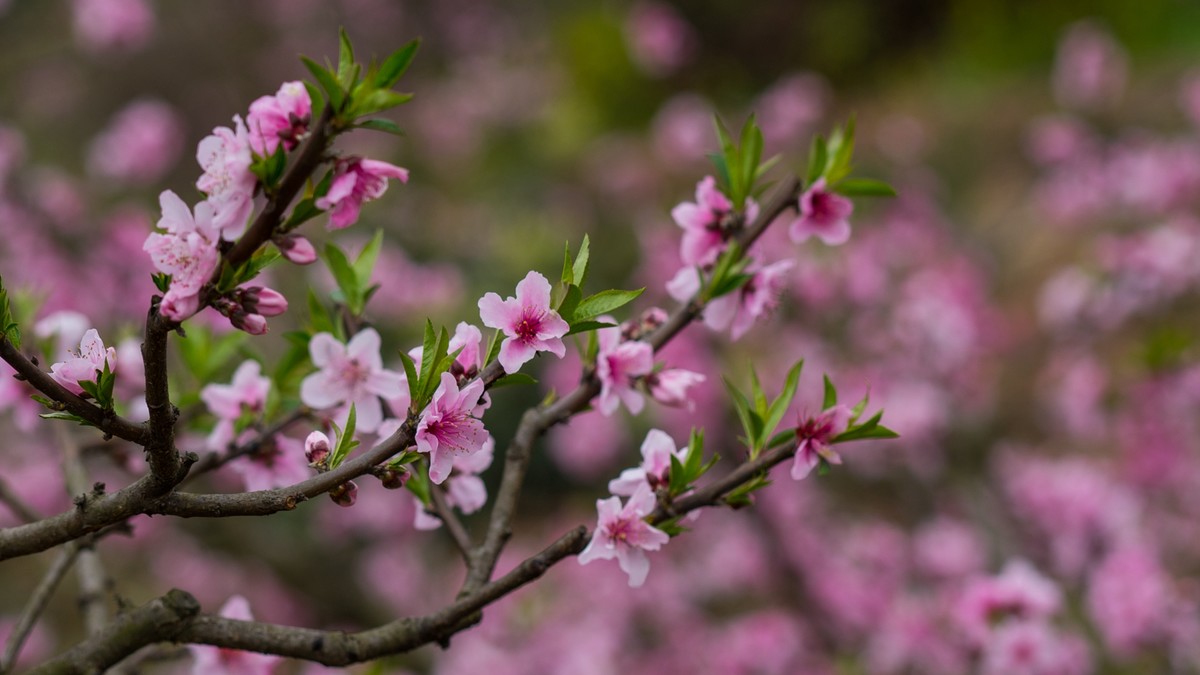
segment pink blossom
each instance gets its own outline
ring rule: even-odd
[[[306,438],[304,444],[305,457],[311,465],[318,465],[323,463],[328,457],[331,451],[331,442],[327,435],[320,431],[313,431]]]
[[[55,351],[60,352],[70,350],[71,346],[77,344],[92,325],[90,320],[82,313],[70,310],[60,310],[47,315],[38,321],[34,326],[34,334],[38,337],[43,339],[55,337]]]
[[[1070,26],[1059,46],[1053,77],[1054,93],[1060,104],[1067,107],[1094,108],[1118,98],[1124,88],[1128,68],[1127,57],[1124,51],[1107,30],[1095,22],[1081,21]]]
[[[610,481],[608,485],[609,490],[613,495],[632,496],[645,485],[653,490],[668,483],[672,455],[682,463],[686,458],[687,448],[677,448],[673,439],[664,431],[657,429],[650,429],[641,447],[643,460],[640,467],[624,470],[617,479]]]
[[[498,358],[506,373],[515,373],[539,351],[548,351],[561,358],[565,355],[565,347],[561,339],[569,330],[569,325],[550,306],[551,285],[544,276],[531,270],[517,286],[515,296],[502,300],[495,292],[490,292],[478,301],[481,319],[485,326],[502,330],[507,335],[501,346]]]
[[[331,211],[328,229],[343,229],[355,223],[358,219],[361,206],[364,202],[372,201],[382,196],[387,191],[387,178],[395,178],[406,184],[408,177],[408,170],[385,162],[357,157],[337,161],[334,178],[326,195],[317,199],[314,203],[318,208]]]
[[[192,670],[192,675],[270,675],[281,660],[279,656],[261,654],[253,652],[223,648],[205,645],[190,645],[189,649],[195,658]],[[242,621],[254,621],[248,601],[240,595],[234,595],[222,607],[218,615],[227,618]]]
[[[787,279],[786,274],[794,265],[793,260],[784,260],[764,266],[757,260],[752,260],[744,270],[752,277],[739,288],[710,301],[704,311],[704,321],[711,329],[719,331],[731,329],[731,338],[736,341],[746,333],[760,317],[767,317],[778,307],[778,299],[785,286]],[[688,301],[700,291],[701,283],[698,270],[694,267],[683,267],[667,285],[668,294],[682,302]]]
[[[840,456],[832,447],[832,439],[847,429],[851,413],[847,406],[839,404],[824,411],[815,418],[811,417],[804,419],[795,431],[798,443],[790,476],[796,480],[802,480],[823,461],[833,464],[842,464]]]
[[[415,435],[418,451],[429,454],[429,479],[436,484],[441,484],[450,474],[455,458],[469,456],[482,450],[489,437],[482,421],[472,416],[483,393],[483,381],[478,379],[473,380],[460,390],[454,377],[449,373],[442,373],[441,382],[429,406],[422,412]]]
[[[223,127],[215,127],[212,134],[201,140],[197,148],[197,160],[204,172],[196,183],[196,187],[207,195],[214,211],[214,226],[219,232],[222,239],[232,242],[242,234],[253,205],[253,196],[257,179],[250,170],[252,160],[247,130],[240,116],[234,116],[234,129]]]
[[[352,402],[356,407],[356,422],[358,431],[374,432],[384,418],[380,398],[390,399],[400,395],[405,385],[401,374],[383,368],[380,354],[381,338],[373,328],[367,328],[354,336],[345,346],[329,333],[319,333],[310,340],[309,349],[313,363],[320,369],[302,380],[300,392],[302,403],[316,409],[324,409],[340,405],[347,409]]]
[[[731,201],[717,189],[715,178],[707,176],[697,184],[696,202],[685,202],[678,205],[670,213],[678,226],[684,230],[680,255],[684,264],[690,266],[703,266],[713,264],[722,252],[731,233],[727,228],[727,219],[731,216],[733,209]],[[757,217],[758,205],[748,198],[744,210],[744,218],[750,222]]]
[[[448,349],[451,353],[461,349],[451,369],[451,373],[460,381],[476,377],[485,365],[486,348],[481,331],[476,327],[465,322],[459,322],[454,333],[448,344]],[[474,413],[475,417],[482,417],[483,412],[491,406],[490,393],[485,391]],[[419,362],[419,355],[413,360]]]
[[[998,627],[984,649],[979,672],[983,675],[1081,675],[1092,672],[1090,655],[1086,643],[1074,636],[1060,635],[1048,624],[1042,621],[1010,621]]]
[[[626,24],[626,34],[632,58],[646,73],[658,77],[669,75],[690,61],[696,50],[696,38],[694,30],[670,4],[660,2],[642,1],[633,7]]]
[[[137,184],[148,184],[159,180],[176,162],[182,149],[183,124],[175,110],[168,104],[155,100],[140,100],[128,105],[115,115],[109,126],[92,141],[88,153],[88,167],[92,174]]]
[[[597,399],[597,408],[602,414],[611,416],[623,401],[629,411],[636,415],[644,408],[644,396],[635,388],[638,378],[650,374],[654,366],[653,349],[650,344],[639,340],[623,340],[621,327],[614,326],[596,331],[599,347],[596,359],[596,373],[601,385],[601,391]],[[612,317],[604,316],[598,319],[610,323],[616,323]]]
[[[1009,562],[997,577],[979,577],[969,581],[964,588],[954,609],[956,624],[974,644],[984,644],[988,641],[991,628],[998,619],[1009,618],[1024,620],[1035,620],[1048,618],[1060,609],[1063,595],[1054,581],[1042,575],[1028,562],[1017,559]]]
[[[304,83],[300,81],[291,81],[283,84],[275,96],[262,96],[250,105],[247,123],[250,134],[250,145],[254,152],[262,156],[273,155],[281,141],[289,151],[295,148],[311,121],[311,101]]]
[[[74,0],[73,5],[74,28],[76,37],[83,47],[95,52],[114,51],[134,51],[144,46],[149,40],[155,28],[155,18],[151,8],[145,0]]]
[[[79,381],[94,381],[107,365],[110,372],[115,372],[116,364],[116,356],[114,347],[106,347],[95,329],[89,329],[81,339],[78,353],[63,362],[54,363],[51,367],[51,377],[69,391],[78,395],[84,392]]]
[[[159,307],[160,313],[169,319],[179,322],[195,314],[199,309],[199,303],[200,299],[198,294],[181,295],[176,289],[172,288],[164,295]]]
[[[156,269],[160,272],[172,275],[170,290],[174,292],[174,297],[180,299],[196,295],[217,267],[219,256],[216,246],[218,232],[213,221],[213,210],[210,202],[202,202],[196,206],[194,215],[176,194],[168,190],[159,195],[163,214],[156,227],[166,230],[167,234],[155,232],[149,235],[143,247],[150,255]]]
[[[1112,552],[1102,560],[1090,574],[1086,604],[1088,612],[1112,653],[1125,658],[1133,656],[1139,648],[1154,645],[1166,637],[1176,595],[1169,578],[1152,551],[1138,546],[1126,546]]]
[[[283,256],[293,263],[300,265],[307,265],[316,261],[317,255],[314,247],[308,239],[299,235],[283,235],[273,239]]]
[[[589,544],[579,555],[578,560],[581,565],[600,559],[609,560],[616,558],[621,569],[629,576],[629,587],[639,587],[645,582],[650,566],[644,551],[657,551],[671,538],[665,533],[646,522],[643,518],[655,509],[655,497],[647,486],[638,490],[623,506],[618,496],[597,501],[598,523]]]
[[[493,463],[495,441],[489,434],[480,450],[471,454],[456,455],[453,459],[451,475],[444,482],[446,503],[466,514],[471,514],[483,507],[487,499],[487,487],[479,475]],[[414,517],[414,526],[420,530],[431,530],[439,528],[442,524],[440,519],[426,512],[424,505],[417,501]]]
[[[692,388],[707,380],[704,374],[679,368],[670,368],[649,374],[644,379],[651,397],[661,404],[676,407],[685,407],[690,411],[694,409],[695,403],[689,393]]]
[[[229,464],[230,469],[241,477],[245,491],[258,491],[291,486],[303,481],[311,475],[311,470],[305,456],[303,442],[277,433],[273,438],[264,439],[260,444],[258,450]],[[256,432],[248,431],[238,441],[243,442],[252,442]]]
[[[788,233],[794,243],[803,243],[811,236],[816,236],[829,246],[844,244],[850,238],[850,225],[848,219],[854,209],[852,201],[827,189],[825,179],[821,177],[803,193],[799,201],[800,215],[789,226]]]
[[[257,361],[249,360],[241,364],[235,372],[230,384],[208,384],[200,392],[201,399],[218,421],[208,438],[207,447],[211,450],[222,450],[233,439],[235,422],[246,412],[259,413],[265,404],[271,383],[270,379],[261,375],[261,366]]]

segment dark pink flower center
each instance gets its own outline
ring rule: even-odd
[[[796,428],[795,433],[799,441],[812,441],[827,446],[833,435],[833,421],[831,416],[825,415],[821,415],[815,418],[810,417],[805,420]]]
[[[606,527],[608,538],[614,542],[627,542],[632,534],[633,526],[632,520],[628,518],[622,517]]]
[[[537,335],[541,330],[544,318],[544,314],[541,310],[534,308],[527,308],[523,311],[521,319],[515,326],[516,337],[523,342],[531,342],[537,339]]]
[[[431,417],[426,422],[426,432],[436,437],[440,448],[457,453],[466,451],[472,446],[473,430],[470,417],[465,411],[450,411]]]

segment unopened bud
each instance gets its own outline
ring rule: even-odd
[[[256,313],[268,317],[280,315],[288,309],[288,301],[282,294],[272,289],[263,287],[252,287],[245,290],[243,294],[243,306],[247,312]]]
[[[332,501],[336,504],[343,507],[348,507],[353,506],[356,500],[358,488],[354,481],[349,481],[335,488],[328,493]]]
[[[404,487],[410,475],[406,469],[402,468],[397,469],[387,468],[380,473],[379,477],[382,485],[387,489],[398,489]]]
[[[301,235],[284,235],[273,238],[274,242],[284,257],[296,264],[307,265],[317,261],[317,253],[309,240]]]
[[[252,335],[264,335],[268,330],[268,325],[265,317],[259,314],[240,311],[236,311],[230,315],[231,324],[236,328]]]
[[[322,432],[313,430],[305,440],[305,454],[310,465],[314,466],[324,464],[330,454],[331,448],[329,438]]]
[[[179,322],[195,314],[199,309],[199,293],[182,297],[176,294],[173,290],[169,290],[163,298],[159,306],[159,314],[173,321]]]

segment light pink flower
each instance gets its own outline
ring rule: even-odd
[[[677,70],[691,60],[697,50],[697,39],[694,30],[677,10],[667,3],[642,1],[633,7],[628,17],[625,30],[632,60],[647,73],[656,77],[663,77]]]
[[[1093,109],[1119,98],[1125,86],[1128,70],[1128,56],[1106,28],[1093,21],[1084,20],[1070,25],[1059,45],[1053,76],[1054,94],[1060,104],[1067,107]]]
[[[795,431],[798,441],[790,476],[796,480],[802,480],[815,468],[819,465],[822,459],[832,464],[842,464],[841,457],[833,449],[831,443],[832,439],[847,429],[851,411],[847,406],[839,404],[823,412],[815,418],[810,417],[802,421]]]
[[[652,398],[661,404],[676,407],[686,407],[690,412],[696,406],[688,391],[706,380],[706,376],[700,373],[678,368],[660,370],[645,377],[645,382]]]
[[[352,157],[347,159],[339,160],[336,166],[334,178],[326,195],[316,200],[315,204],[318,208],[331,211],[328,229],[342,229],[355,223],[359,216],[361,205],[365,202],[372,201],[382,196],[387,191],[387,178],[394,178],[406,184],[409,175],[407,170],[385,162],[357,157]]]
[[[1060,634],[1044,621],[1022,621],[1007,621],[999,625],[982,652],[979,674],[984,675],[1082,675],[1092,672],[1091,660],[1087,644],[1076,636]]]
[[[240,116],[234,116],[234,129],[223,127],[215,127],[212,134],[202,139],[197,148],[197,160],[204,172],[197,181],[196,187],[208,196],[214,210],[214,225],[224,240],[231,241],[237,239],[244,231],[246,223],[253,206],[253,195],[257,179],[250,170],[252,160],[247,130]]]
[[[251,148],[260,156],[273,155],[281,141],[287,150],[292,150],[298,143],[301,136],[306,132],[311,119],[311,99],[302,81],[291,81],[283,84],[275,96],[262,96],[250,105],[247,121]]]
[[[83,390],[77,382],[81,381],[93,381],[103,370],[106,363],[111,373],[116,371],[116,356],[114,347],[106,348],[96,329],[89,329],[80,341],[79,352],[63,362],[54,363],[51,367],[51,377],[65,388],[75,394],[81,394]]]
[[[265,404],[270,387],[270,379],[261,375],[261,366],[257,361],[249,360],[241,364],[235,372],[230,384],[208,384],[200,392],[201,399],[218,421],[208,438],[207,447],[211,450],[222,450],[234,437],[234,424],[247,410],[254,413],[260,412]]]
[[[190,645],[189,649],[193,655],[194,659],[192,675],[270,675],[282,659],[277,656],[205,645]],[[218,613],[223,617],[243,621],[252,621],[253,617],[247,600],[238,594],[228,600]]]
[[[459,381],[476,377],[485,365],[486,352],[487,348],[483,340],[482,332],[476,327],[465,322],[459,322],[453,335],[448,344],[448,352],[453,352],[462,348],[450,371]],[[480,417],[491,405],[490,393],[485,391],[474,413],[475,417]],[[413,359],[419,362],[419,355]]]
[[[312,473],[304,453],[305,445],[300,440],[277,434],[273,438],[265,440],[256,452],[230,463],[229,468],[241,477],[246,491],[259,491],[292,486],[308,478]],[[239,441],[246,442],[253,439],[255,432],[247,431]]]
[[[643,584],[648,574],[650,563],[644,552],[658,550],[671,539],[667,534],[650,525],[643,518],[655,509],[655,497],[647,485],[636,492],[623,506],[619,497],[611,497],[597,501],[598,522],[591,541],[578,557],[581,566],[598,559],[610,560],[616,558],[621,569],[628,575],[630,587],[638,587]]]
[[[34,334],[39,338],[45,339],[55,337],[56,352],[68,351],[73,345],[77,344],[91,326],[91,321],[82,313],[70,310],[60,310],[47,315],[38,321],[34,326]]]
[[[671,214],[677,225],[684,230],[681,246],[681,258],[684,264],[690,266],[703,266],[713,264],[723,251],[730,234],[722,225],[733,209],[731,201],[717,189],[715,179],[708,175],[697,184],[696,202],[685,202],[678,205],[672,210]],[[758,207],[753,200],[747,199],[744,209],[746,221],[752,221],[757,217]]]
[[[199,309],[199,303],[200,299],[198,293],[182,295],[172,288],[164,295],[159,307],[160,313],[169,319],[179,322],[195,314]]]
[[[320,464],[328,458],[332,447],[329,437],[321,431],[313,431],[306,438],[304,444],[304,454],[310,465]]]
[[[1135,545],[1126,545],[1110,553],[1096,565],[1089,577],[1086,607],[1094,625],[1098,628],[1109,650],[1120,657],[1127,659],[1135,655],[1138,649],[1161,643],[1168,634],[1179,596],[1153,550]]]
[[[481,449],[474,453],[454,456],[452,465],[453,470],[448,479],[444,482],[446,503],[466,514],[471,514],[483,507],[487,499],[487,487],[479,475],[493,463],[495,441],[489,434]],[[417,500],[414,518],[414,526],[420,530],[432,530],[441,527],[441,520],[425,511],[424,505]]]
[[[634,387],[638,378],[649,374],[654,367],[653,350],[650,344],[642,341],[623,340],[620,326],[596,330],[599,347],[596,360],[596,374],[601,383],[601,391],[597,399],[597,408],[603,414],[609,416],[616,412],[620,402],[624,402],[628,410],[636,415],[644,408],[644,396]],[[610,323],[616,323],[612,317],[604,316],[598,320]]]
[[[999,619],[1016,619],[1022,621],[1047,619],[1061,608],[1062,592],[1054,581],[1042,575],[1027,561],[1016,559],[1007,563],[1001,573],[994,577],[979,577],[969,581],[963,589],[954,609],[955,623],[973,644],[981,645],[989,642],[991,631]]]
[[[141,100],[128,105],[115,115],[109,126],[92,141],[88,151],[88,167],[90,172],[110,179],[138,184],[152,183],[160,179],[176,162],[182,149],[183,124],[177,112],[168,104],[155,100]]]
[[[469,456],[482,450],[489,437],[482,421],[472,416],[483,393],[483,381],[478,379],[473,380],[460,390],[454,377],[449,373],[442,373],[441,382],[429,406],[422,412],[415,435],[418,452],[429,453],[430,467],[429,471],[430,481],[440,485],[449,475],[456,458]]]
[[[502,300],[495,292],[490,292],[478,301],[481,319],[485,326],[502,330],[506,336],[501,346],[498,358],[506,373],[515,373],[539,351],[548,351],[561,358],[565,355],[565,347],[561,339],[569,330],[569,325],[550,306],[551,285],[544,276],[531,270],[517,286],[515,296]]]
[[[704,311],[704,321],[711,329],[719,331],[731,329],[731,338],[736,341],[746,333],[760,317],[767,317],[778,307],[778,298],[785,286],[787,279],[786,274],[794,265],[793,260],[784,260],[764,266],[758,260],[752,260],[744,270],[752,277],[737,290],[721,296],[709,302]],[[699,273],[695,267],[683,267],[667,285],[668,294],[682,302],[690,300],[701,288]]]
[[[854,209],[852,201],[827,189],[825,179],[821,177],[805,191],[799,200],[800,214],[789,226],[788,233],[793,242],[802,243],[812,236],[816,236],[828,245],[841,245],[849,239],[851,230],[848,219]]]
[[[686,458],[687,448],[677,448],[673,439],[664,431],[657,429],[650,429],[641,447],[641,452],[643,459],[641,466],[637,468],[625,469],[618,478],[609,482],[608,487],[613,495],[631,496],[644,486],[653,490],[668,482],[672,455],[682,463]]]
[[[358,430],[367,433],[375,431],[384,418],[380,398],[390,399],[399,396],[405,386],[401,374],[383,368],[380,354],[381,338],[374,329],[367,328],[354,336],[345,346],[329,333],[319,333],[310,340],[309,349],[313,363],[320,369],[302,380],[300,395],[303,403],[316,409],[324,409],[339,405],[347,408],[353,403],[356,407],[356,425]]]
[[[168,190],[159,195],[163,214],[156,227],[166,230],[167,234],[156,232],[150,234],[142,248],[149,253],[157,271],[172,275],[170,290],[178,301],[197,294],[216,268],[219,260],[219,254],[216,247],[218,232],[213,222],[213,210],[210,202],[202,202],[196,206],[194,215],[176,194]]]

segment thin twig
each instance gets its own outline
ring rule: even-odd
[[[430,484],[430,495],[435,515],[442,521],[465,562],[469,565],[471,561],[471,553],[473,546],[470,536],[461,521],[447,502],[441,486]]]
[[[20,519],[26,523],[36,522],[43,517],[30,505],[21,498],[1,476],[0,478],[0,503],[4,504]]]
[[[182,484],[185,484],[200,475],[220,468],[226,464],[241,457],[254,454],[260,450],[266,442],[277,434],[284,432],[293,424],[312,415],[308,408],[302,406],[264,429],[253,438],[230,448],[224,453],[212,452],[201,457],[192,467]]]

